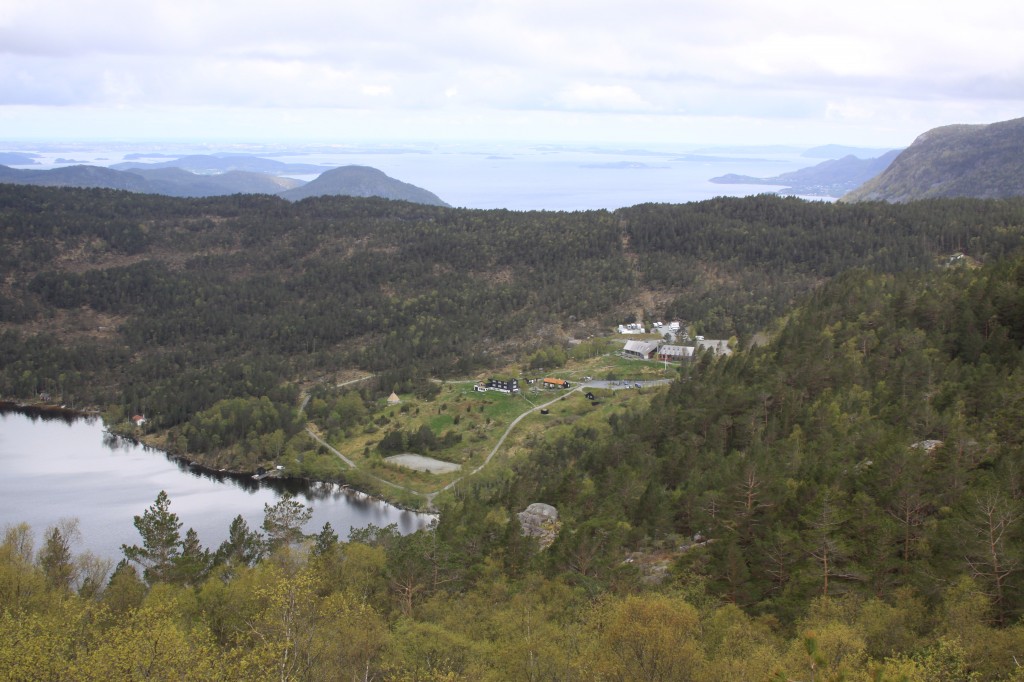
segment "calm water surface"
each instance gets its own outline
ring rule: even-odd
[[[372,166],[399,180],[425,188],[453,206],[479,209],[542,210],[577,210],[614,209],[649,202],[683,203],[721,196],[743,196],[773,191],[773,186],[713,184],[708,179],[730,173],[765,178],[819,163],[820,159],[801,157],[797,151],[765,153],[752,152],[689,154],[683,149],[604,149],[573,146],[565,147],[519,143],[408,143],[376,147],[363,145],[284,149],[273,152],[264,147],[230,149],[290,162],[323,165],[324,169],[353,164]],[[141,144],[112,148],[81,146],[65,149],[38,150],[37,164],[23,168],[45,169],[79,163],[108,166],[124,160],[129,152],[159,152],[171,156],[228,151],[225,147],[203,147],[145,145]],[[318,174],[288,176],[310,181]],[[140,159],[145,162],[164,161],[164,156]]]
[[[83,538],[76,551],[86,550],[116,560],[121,557],[120,545],[141,542],[132,520],[152,504],[160,490],[166,490],[171,500],[170,509],[180,517],[183,532],[193,526],[205,546],[214,548],[227,538],[228,527],[235,516],[241,514],[252,529],[260,529],[265,504],[274,504],[286,490],[315,511],[304,531],[314,534],[328,521],[343,540],[351,527],[397,525],[404,534],[426,525],[434,517],[405,511],[332,484],[308,485],[302,482],[257,483],[248,478],[209,475],[193,470],[162,453],[106,434],[101,420],[63,417],[0,409],[0,527],[26,521],[35,532],[38,544],[44,530],[64,517],[78,517]]]

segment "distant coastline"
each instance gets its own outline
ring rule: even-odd
[[[269,180],[313,180],[319,175],[294,173],[294,169],[324,169],[361,164],[378,170],[395,179],[427,190],[451,205],[460,208],[557,211],[610,210],[648,203],[685,203],[723,196],[746,196],[766,191],[756,185],[715,185],[709,178],[730,174],[751,176],[779,174],[798,170],[814,163],[797,148],[716,147],[712,153],[693,145],[639,148],[623,145],[561,145],[518,143],[448,143],[410,142],[390,145],[372,144],[245,145],[243,157],[259,157],[268,163],[257,166],[266,170],[288,168],[292,173],[264,176]],[[0,154],[14,170],[68,169],[68,159],[103,170],[142,160],[162,162],[189,157],[222,155],[228,160],[240,147],[159,143],[57,144],[0,141]]]

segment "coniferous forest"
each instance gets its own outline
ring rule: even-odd
[[[583,336],[635,310],[636,291],[656,292],[665,305],[651,316],[683,318],[708,335],[740,339],[732,357],[699,356],[646,405],[531,439],[524,454],[467,479],[443,499],[437,527],[406,536],[372,526],[340,539],[330,527],[302,530],[306,510],[290,497],[269,508],[260,530],[237,518],[220,548],[204,548],[174,515],[174,501],[162,495],[135,518],[140,537],[109,577],[72,547],[73,527],[46,528],[37,547],[25,526],[8,526],[0,550],[0,674],[8,679],[571,680],[1024,680],[1024,300],[1024,201],[943,200],[904,204],[822,204],[766,196],[582,213],[471,211],[374,200],[316,199],[290,204],[260,196],[181,200],[113,192],[0,187],[3,269],[0,394],[28,399],[45,392],[75,405],[149,414],[196,446],[229,433],[209,410],[223,401],[251,399],[268,429],[298,430],[298,384],[349,366],[388,375],[387,387],[412,377],[457,377],[550,345],[551,330]],[[536,501],[558,507],[560,530],[545,548],[521,533],[517,513]]]

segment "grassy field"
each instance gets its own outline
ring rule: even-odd
[[[679,374],[677,366],[625,358],[612,354],[579,361],[570,360],[565,367],[546,371],[509,368],[488,374],[495,377],[518,377],[522,392],[510,395],[495,391],[475,392],[473,380],[445,382],[435,399],[423,400],[410,395],[400,395],[402,403],[388,406],[382,401],[369,420],[371,426],[331,441],[331,445],[355,462],[360,472],[423,495],[429,494],[464,476],[483,463],[512,422],[526,411],[554,400],[545,415],[536,410],[524,418],[510,434],[492,462],[494,467],[513,458],[529,443],[538,438],[553,438],[582,422],[607,428],[608,416],[629,406],[644,403],[660,388],[629,390],[587,389],[595,393],[595,402],[585,398],[586,391],[568,391],[540,388],[540,382],[528,385],[527,378],[565,378],[576,387],[587,376],[594,380],[633,381],[673,378]],[[460,472],[439,474],[414,471],[385,462],[376,447],[389,431],[397,429],[410,433],[427,426],[440,441],[447,435],[454,444],[440,450],[416,453],[462,465]],[[387,486],[374,485],[389,498]],[[349,472],[355,482],[360,478],[355,472]]]

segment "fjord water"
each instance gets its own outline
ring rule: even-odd
[[[75,418],[67,414],[0,410],[0,527],[25,522],[32,526],[38,544],[44,530],[63,518],[78,517],[83,539],[74,551],[88,550],[99,556],[119,560],[121,545],[141,542],[132,520],[152,505],[158,493],[165,489],[171,500],[170,508],[183,522],[182,532],[193,526],[204,545],[215,549],[226,537],[231,520],[240,513],[252,529],[259,530],[266,504],[274,504],[286,490],[296,496],[297,500],[313,508],[313,517],[304,530],[308,533],[318,532],[327,521],[344,541],[350,528],[396,523],[403,534],[426,525],[434,517],[408,512],[331,484],[310,484],[300,481],[258,483],[248,478],[203,473],[158,451],[107,434],[100,419]]]
[[[42,148],[21,147],[37,156],[33,165],[21,168],[46,169],[79,163],[106,166],[129,160],[151,163],[186,155],[225,152],[244,153],[284,162],[320,165],[325,169],[354,164],[371,166],[396,179],[429,190],[453,206],[480,209],[539,210],[608,210],[650,202],[680,203],[722,196],[743,196],[781,189],[775,186],[710,183],[712,177],[729,174],[769,177],[813,165],[821,160],[802,157],[798,149],[781,150],[645,148],[537,145],[513,143],[459,143],[441,144],[410,142],[404,143],[317,145],[244,145],[224,146],[173,144],[70,145]],[[288,176],[309,181],[319,174]]]
[[[485,209],[577,211],[603,209],[611,210],[643,203],[681,203],[721,196],[742,196],[773,191],[778,186],[713,184],[709,178],[732,173],[765,178],[817,163],[795,153],[762,155],[757,159],[748,154],[722,155],[701,154],[687,155],[669,151],[631,150],[606,150],[510,146],[493,148],[490,153],[464,147],[437,148],[425,150],[394,149],[387,152],[311,153],[279,158],[291,162],[320,163],[333,166],[355,164],[372,166],[397,179],[428,189],[452,206]]]

